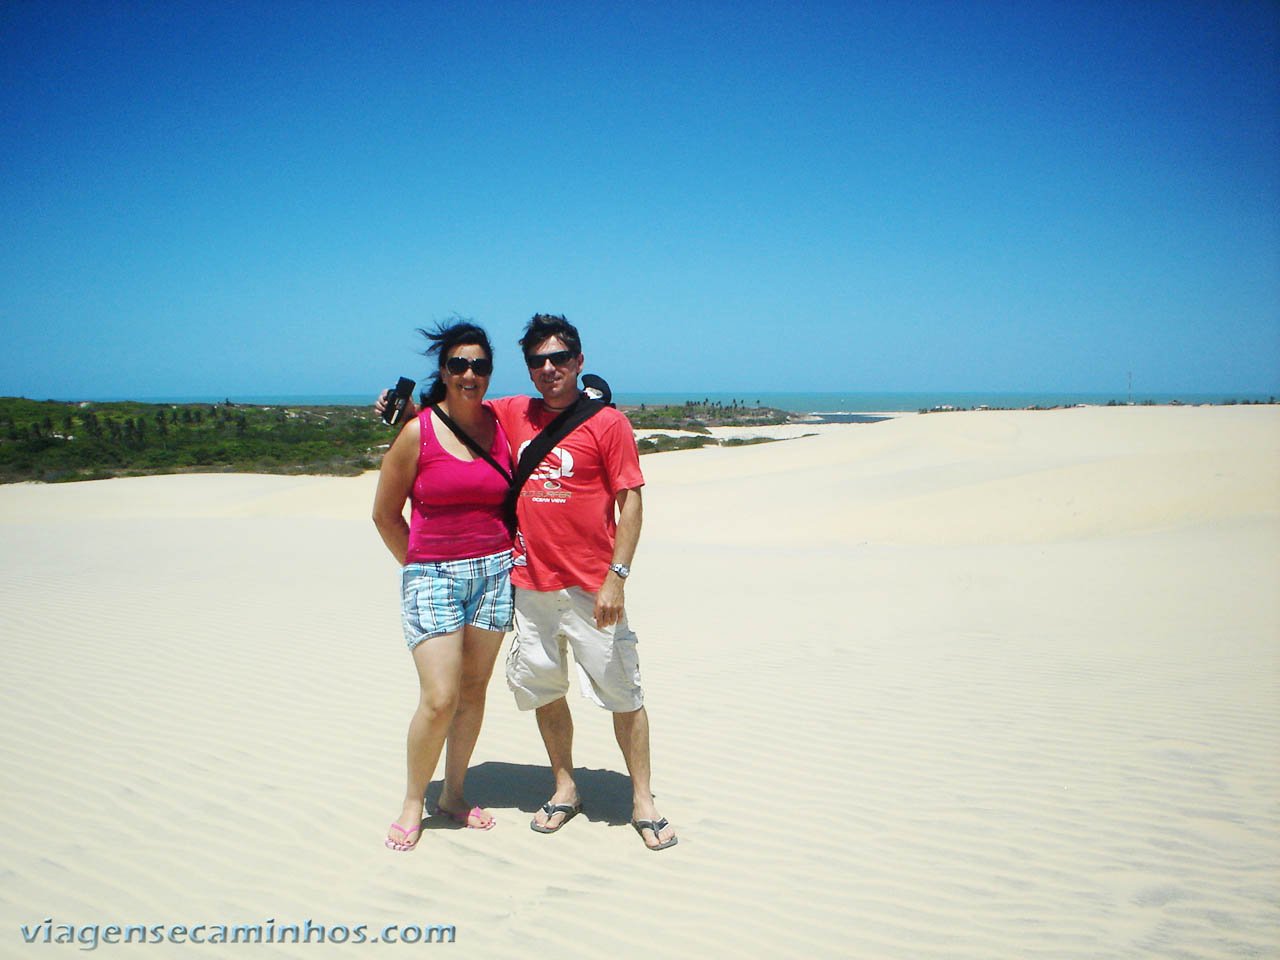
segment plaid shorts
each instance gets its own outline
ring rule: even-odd
[[[513,592],[510,580],[511,550],[487,556],[464,560],[405,564],[402,570],[402,622],[406,644],[411,649],[424,640],[459,630],[465,624],[492,631],[504,632],[510,628],[513,616]]]

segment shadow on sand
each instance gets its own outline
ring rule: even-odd
[[[486,762],[469,768],[465,791],[470,802],[489,808],[513,807],[532,815],[550,796],[554,788],[549,766],[498,762]],[[632,790],[629,776],[611,770],[576,768],[573,775],[583,803],[582,816],[591,821],[617,825],[629,824],[632,807]],[[427,810],[433,810],[442,790],[443,780],[433,780],[426,791]],[[429,827],[444,818],[434,817]]]

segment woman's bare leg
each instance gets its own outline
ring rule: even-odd
[[[410,721],[407,739],[407,779],[402,811],[395,821],[402,829],[388,830],[388,839],[403,847],[412,847],[419,838],[424,794],[433,774],[458,707],[464,643],[462,630],[424,640],[413,648],[412,654],[420,685],[419,703]]]
[[[503,632],[483,630],[468,624],[463,632],[461,674],[457,709],[448,733],[444,786],[439,802],[441,809],[465,819],[470,808],[465,798],[465,776],[479,736],[484,716],[487,689],[504,634]],[[492,819],[487,815],[477,826],[492,826]]]

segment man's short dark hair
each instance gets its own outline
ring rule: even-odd
[[[539,313],[534,315],[526,327],[524,334],[519,342],[525,357],[529,357],[539,344],[551,337],[558,337],[570,351],[577,355],[582,354],[581,341],[577,328],[563,316]]]

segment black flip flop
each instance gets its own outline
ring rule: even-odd
[[[580,801],[574,804],[553,804],[548,801],[542,805],[541,809],[549,818],[558,813],[566,814],[558,826],[550,827],[539,825],[535,820],[531,820],[530,827],[534,832],[545,834],[551,834],[556,832],[560,829],[575,816],[583,811],[582,805]]]
[[[656,821],[650,820],[632,820],[631,824],[644,841],[643,830],[648,829],[654,832],[655,840],[659,838],[661,830],[670,825],[666,817]],[[646,848],[652,851],[664,850],[678,843],[678,837],[674,836],[668,840],[661,842],[655,846],[650,846],[645,842]]]

